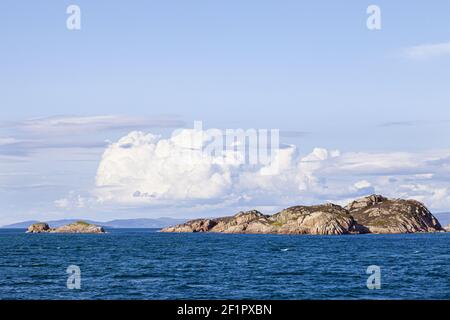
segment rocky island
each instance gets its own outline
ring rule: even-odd
[[[380,195],[372,195],[354,201],[343,207],[332,203],[312,206],[294,206],[272,215],[265,215],[255,210],[239,213],[234,216],[208,219],[195,219],[182,224],[162,229],[161,232],[204,232],[266,234],[306,234],[329,235],[374,233],[404,233],[427,232],[441,232],[445,231],[437,220],[423,204],[415,200],[389,199]]]
[[[105,233],[103,227],[91,224],[84,221],[78,221],[73,223],[69,224],[56,228],[50,228],[47,223],[36,223],[29,226],[26,232],[29,233],[83,233],[92,234]]]

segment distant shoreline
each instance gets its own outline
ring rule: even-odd
[[[77,221],[82,220],[107,228],[120,229],[162,229],[173,225],[187,222],[190,219],[162,218],[141,218],[121,219],[117,219],[109,221],[97,221],[89,219],[77,218],[71,219],[51,220],[47,223],[52,227],[57,227]],[[42,222],[39,220],[31,220],[27,221],[23,221],[0,226],[0,229],[27,229],[32,224]],[[442,212],[433,214],[443,226],[450,224],[450,212]],[[214,217],[209,218],[214,220]]]
[[[68,219],[54,220],[46,221],[50,227],[55,228],[72,223],[78,221],[82,220],[87,222],[93,224],[106,228],[145,228],[143,229],[151,228],[160,229],[174,224],[178,224],[187,221],[187,219],[180,219],[164,217],[159,218],[153,218],[155,219],[147,218],[123,219],[118,219],[107,221],[98,221],[87,219],[78,218],[76,219]],[[33,220],[28,221],[24,221],[6,225],[0,227],[2,229],[27,229],[30,225],[45,221]]]

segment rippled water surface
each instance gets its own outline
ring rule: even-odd
[[[400,235],[310,236],[271,235],[181,234],[167,234],[148,229],[113,229],[102,235],[24,234],[24,230],[0,229],[0,299],[387,299],[450,299],[450,233]],[[367,276],[366,271],[369,265],[381,266],[381,290],[368,290],[366,284]],[[69,265],[78,265],[81,270],[81,290],[69,290],[66,285],[68,275],[65,271]]]

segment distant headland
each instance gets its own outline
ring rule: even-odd
[[[445,230],[424,204],[416,200],[390,199],[380,195],[372,195],[351,202],[344,207],[330,203],[312,206],[294,206],[272,215],[265,215],[256,210],[240,212],[234,216],[208,219],[197,219],[162,229],[161,232],[208,232],[231,233],[268,234],[309,234],[326,235],[359,234],[373,233],[381,234],[429,232],[445,232]]]

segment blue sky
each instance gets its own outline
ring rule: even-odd
[[[0,224],[20,220],[83,216],[93,218],[149,217],[165,215],[190,216],[226,213],[253,206],[262,207],[270,211],[296,202],[341,201],[371,191],[387,193],[391,196],[417,197],[437,211],[450,210],[450,200],[447,191],[449,135],[450,65],[448,1],[423,2],[399,1],[49,1],[42,2],[14,0],[1,2],[0,7],[0,123]],[[168,136],[174,127],[192,127],[194,120],[201,120],[207,128],[280,128],[283,143],[295,145],[300,158],[315,155],[314,148],[341,151],[341,159],[311,172],[319,185],[304,191],[296,191],[284,202],[275,201],[279,194],[264,189],[265,198],[274,199],[273,204],[249,194],[250,201],[232,200],[222,195],[247,192],[233,185],[208,199],[190,199],[184,207],[179,205],[180,199],[167,197],[159,204],[98,203],[96,179],[103,154],[110,145],[135,130]],[[69,31],[66,27],[66,7],[75,3],[81,7],[81,30]],[[381,7],[382,30],[366,29],[366,9],[371,3]],[[387,163],[358,173],[350,172],[346,164],[361,161]],[[338,194],[322,190],[350,188],[363,180],[369,187]],[[403,153],[405,165],[398,167],[398,153]],[[206,203],[214,205],[203,210],[191,209]],[[63,205],[81,200],[78,206]]]

